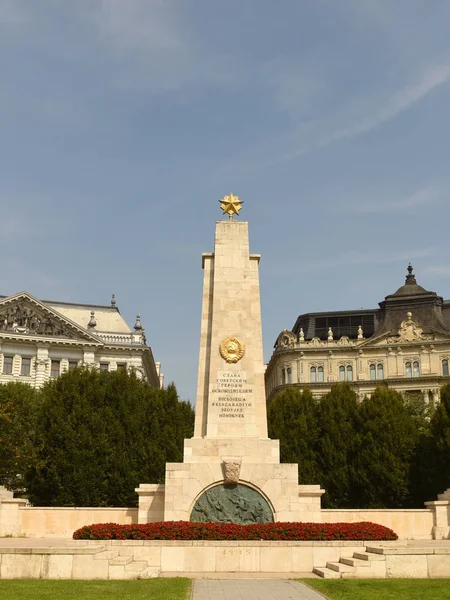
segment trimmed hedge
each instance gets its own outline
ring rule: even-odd
[[[102,540],[114,539],[121,540],[129,539],[138,540],[255,540],[259,541],[270,540],[288,541],[339,540],[356,540],[360,541],[375,540],[395,540],[399,538],[394,531],[386,527],[369,522],[351,523],[322,523],[280,522],[260,524],[241,525],[230,523],[198,523],[179,521],[169,521],[143,524],[122,525],[110,523],[87,525],[75,531],[73,535],[73,539]]]

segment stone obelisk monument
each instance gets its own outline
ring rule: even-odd
[[[159,503],[164,502],[164,520],[222,521],[243,523],[276,521],[320,521],[320,497],[323,492],[318,485],[298,486],[298,464],[279,464],[279,441],[268,439],[264,378],[259,279],[259,255],[249,253],[248,222],[233,220],[243,206],[238,197],[231,194],[220,201],[223,212],[229,218],[216,222],[214,253],[203,254],[204,285],[203,290],[196,412],[194,438],[184,440],[184,463],[166,463],[166,485],[158,488]],[[143,521],[141,506],[149,506],[144,483],[140,491],[140,520]],[[148,518],[155,519],[148,511]]]

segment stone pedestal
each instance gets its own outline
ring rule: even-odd
[[[203,254],[204,280],[197,396],[194,437],[184,442],[184,463],[167,463],[164,508],[164,520],[209,520],[249,522],[271,521],[320,521],[320,498],[324,491],[318,486],[298,486],[298,464],[279,464],[279,441],[268,439],[265,393],[258,264],[260,256],[249,253],[248,223],[228,220],[216,222],[214,253]],[[137,492],[142,494],[144,490],[142,485]]]
[[[9,491],[4,487],[0,485],[0,536],[13,536],[21,534],[21,522],[19,509],[27,504],[26,499],[13,498],[13,493]]]
[[[437,501],[433,501],[425,502],[425,506],[433,510],[434,514],[433,521],[434,519],[432,536],[434,540],[450,539],[450,488],[438,496]]]

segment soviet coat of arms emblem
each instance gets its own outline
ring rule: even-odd
[[[244,342],[240,339],[236,337],[228,337],[221,342],[219,347],[222,358],[228,363],[237,363],[244,355],[245,349]]]

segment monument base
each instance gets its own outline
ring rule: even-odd
[[[141,484],[136,490],[139,495],[139,523],[159,520],[172,521],[188,521],[195,517],[199,501],[209,490],[215,502],[220,501],[220,486],[242,485],[258,493],[270,508],[274,521],[297,521],[320,522],[321,497],[324,492],[319,485],[298,485],[298,464],[283,464],[279,462],[279,441],[270,439],[210,438],[193,438],[185,440],[184,463],[166,463],[166,485]],[[228,520],[226,509],[222,509],[214,520]],[[257,513],[253,522],[258,522]]]

